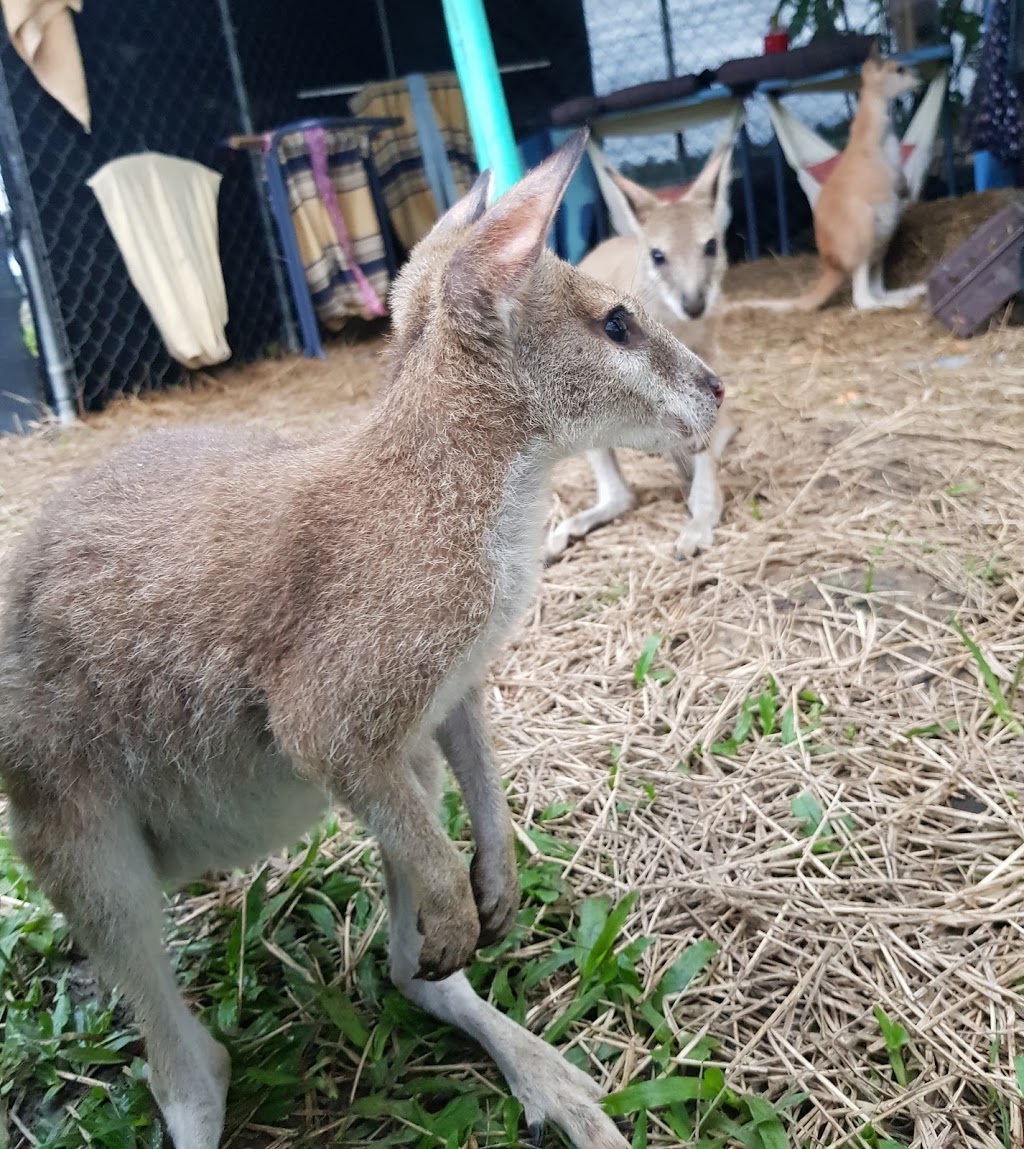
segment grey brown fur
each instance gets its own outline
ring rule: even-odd
[[[637,302],[572,270],[544,249],[543,239],[585,142],[581,133],[486,211],[486,177],[422,241],[395,286],[392,375],[369,419],[350,432],[300,444],[255,430],[213,429],[145,435],[47,506],[14,561],[0,644],[0,768],[10,800],[16,844],[107,980],[121,984],[146,1040],[152,1088],[177,1149],[214,1149],[221,1135],[229,1068],[226,1054],[188,1013],[161,945],[160,886],[259,858],[298,837],[335,800],[352,810],[379,840],[391,904],[391,976],[411,1000],[476,1037],[493,1055],[532,1123],[554,1120],[580,1148],[624,1149],[625,1141],[599,1108],[599,1088],[541,1041],[476,997],[461,972],[479,943],[505,936],[518,904],[511,826],[482,720],[479,690],[489,657],[528,604],[539,576],[548,474],[556,459],[592,446],[618,444],[663,452],[708,441],[721,389],[703,364],[650,318]],[[469,874],[436,819],[441,743],[470,812],[477,849]],[[629,343],[613,343],[603,328],[610,309],[628,311]]]

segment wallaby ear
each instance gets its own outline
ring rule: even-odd
[[[605,171],[622,193],[637,222],[641,224],[660,203],[658,197],[642,186],[627,178],[610,166],[606,166]]]
[[[483,214],[486,209],[492,182],[492,173],[490,169],[486,169],[480,173],[467,193],[436,221],[429,234],[435,237],[439,237],[475,223]]]
[[[467,293],[509,297],[519,290],[537,263],[561,200],[582,156],[589,132],[585,128],[578,131],[564,144],[501,196],[475,224],[452,258],[447,271],[446,292],[456,299],[465,298]]]
[[[732,147],[722,148],[710,156],[697,178],[686,191],[684,198],[688,200],[703,200],[713,203],[717,201],[721,185],[729,181],[722,179],[723,171],[726,167],[726,160],[731,159]]]

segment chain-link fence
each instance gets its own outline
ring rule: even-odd
[[[67,360],[80,407],[98,408],[114,393],[165,385],[181,378],[184,370],[169,355],[128,273],[87,179],[108,160],[147,148],[192,159],[224,172],[219,201],[221,259],[229,306],[228,338],[235,363],[257,358],[285,342],[292,310],[283,291],[278,250],[253,157],[227,151],[221,143],[230,133],[269,129],[305,116],[346,114],[348,96],[359,84],[409,72],[449,69],[451,61],[440,0],[305,0],[173,0],[88,0],[76,24],[92,105],[92,133],[88,135],[38,84],[6,41],[0,51],[4,83],[0,83],[0,162],[5,180],[23,173],[36,219],[44,288],[52,297],[54,356]],[[504,85],[520,137],[542,126],[547,108],[569,98],[716,67],[729,58],[758,54],[777,0],[630,0],[487,0],[499,64],[509,65]],[[634,164],[679,158],[674,135],[608,141],[612,162]],[[881,0],[845,0],[848,26],[868,31],[879,27]],[[816,122],[850,114],[845,96],[814,97]],[[748,126],[755,146],[768,140],[767,118],[752,100]],[[687,133],[686,146],[696,155],[709,148],[715,127]],[[332,92],[310,100],[299,95],[313,88]]]
[[[601,94],[644,82],[712,70],[728,60],[762,54],[764,37],[779,0],[732,0],[728,3],[716,3],[712,0],[633,0],[627,7],[618,0],[584,0],[595,92]],[[676,160],[680,143],[673,134],[643,137],[611,139],[604,145],[612,163],[638,166]],[[882,0],[832,0],[824,6],[835,16],[838,30],[890,35]],[[812,123],[826,127],[849,120],[852,104],[845,94],[819,94],[795,98],[798,113],[802,99]],[[748,101],[746,124],[754,147],[767,145],[771,138],[770,122],[763,101]],[[696,154],[706,153],[718,135],[713,126],[689,130],[685,144]],[[980,13],[984,0],[954,0],[943,5],[943,9]],[[952,35],[958,65],[965,49],[963,37]],[[957,78],[960,87],[969,87],[972,75],[968,68]],[[806,26],[798,42],[805,42],[813,30]]]
[[[230,317],[226,334],[236,363],[256,358],[284,342],[292,307],[280,290],[280,256],[252,155],[229,153],[220,142],[233,133],[268,130],[303,117],[348,114],[348,96],[363,83],[412,72],[451,69],[452,63],[440,0],[259,0],[132,0],[88,0],[75,23],[92,105],[92,132],[88,135],[38,84],[5,39],[0,52],[0,166],[14,202],[21,196],[40,251],[43,294],[50,297],[54,342],[51,358],[66,361],[80,407],[99,408],[113,393],[166,385],[182,378],[183,368],[171,358],[134,287],[87,179],[109,160],[144,149],[190,158],[224,173],[219,198],[220,249]],[[490,0],[488,13],[500,61],[529,66],[506,76],[506,88],[520,131],[533,131],[553,103],[591,90],[585,25],[580,0]],[[315,99],[300,97],[311,89],[331,92]]]
[[[239,109],[226,59],[217,5],[207,0],[177,0],[172,4],[121,4],[114,0],[89,0],[89,18],[77,20],[78,36],[90,89],[93,131],[87,136],[72,118],[44,92],[7,43],[0,56],[52,275],[58,322],[64,326],[82,407],[99,406],[111,392],[159,386],[180,379],[183,370],[170,356],[134,287],[87,179],[109,159],[141,150],[164,151],[226,170],[220,197],[221,254],[229,300],[228,339],[237,357],[245,360],[261,354],[269,339],[277,339],[281,320],[249,162],[225,163],[219,140],[241,127]]]

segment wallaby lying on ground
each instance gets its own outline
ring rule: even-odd
[[[545,1043],[477,997],[461,971],[477,949],[506,935],[519,905],[511,823],[485,729],[480,690],[487,662],[529,602],[539,578],[550,469],[558,458],[607,442],[668,453],[708,442],[723,393],[718,379],[630,296],[581,274],[544,249],[545,235],[585,144],[583,131],[486,210],[486,177],[419,244],[395,285],[392,374],[368,420],[344,435],[300,445],[258,430],[198,430],[144,435],[47,507],[15,558],[0,643],[0,769],[10,802],[15,843],[108,982],[120,985],[145,1036],[152,1089],[177,1149],[214,1149],[222,1135],[229,1057],[191,1014],[180,996],[161,941],[160,885],[251,862],[299,837],[334,800],[350,808],[379,839],[389,899],[391,976],[420,1007],[469,1033],[492,1054],[533,1126],[550,1119],[581,1149],[625,1149],[626,1142],[599,1106],[600,1087]],[[469,873],[435,816],[441,783],[438,743],[462,789],[477,845]]]
[[[886,292],[881,276],[886,251],[908,202],[909,190],[901,164],[900,143],[892,131],[888,105],[893,98],[920,85],[917,74],[891,60],[878,60],[874,49],[861,70],[862,86],[846,146],[821,189],[813,210],[814,234],[822,268],[818,281],[800,297],[778,300],[735,300],[729,309],[749,307],[779,311],[812,311],[821,307],[852,277],[854,307],[862,310],[906,306],[926,293],[926,284]]]
[[[726,268],[725,235],[729,222],[729,147],[715,152],[684,196],[667,202],[609,167],[607,173],[625,196],[632,219],[632,235],[611,237],[594,248],[580,263],[578,269],[624,292],[635,291],[650,311],[702,357],[712,357],[714,313]],[[722,497],[717,478],[717,463],[735,429],[727,419],[721,416],[708,448],[695,454],[677,450],[670,453],[689,489],[688,508],[692,517],[675,542],[676,557],[685,558],[709,547],[722,510]],[[623,476],[613,449],[602,448],[588,451],[586,456],[597,485],[597,503],[558,524],[549,534],[546,551],[549,561],[562,553],[571,542],[608,523],[635,506],[635,499]]]

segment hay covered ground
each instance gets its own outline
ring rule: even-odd
[[[724,333],[717,365],[741,428],[722,465],[727,507],[712,552],[682,564],[670,552],[686,507],[670,465],[630,454],[624,466],[640,497],[640,508],[579,544],[546,572],[539,602],[492,672],[491,711],[523,849],[525,914],[509,946],[472,975],[495,999],[562,1046],[613,1090],[658,1076],[700,1078],[698,1099],[650,1109],[642,1125],[651,1143],[992,1149],[1024,1146],[1024,713],[1019,690],[1024,657],[1024,330],[1006,327],[957,343],[921,310],[863,315],[838,304],[813,317],[737,316]],[[439,1143],[447,1138],[455,1100],[464,1105],[454,1144],[505,1145],[503,1099],[495,1071],[474,1047],[412,1016],[383,988],[381,890],[372,852],[344,826],[322,841],[317,881],[303,852],[274,860],[260,875],[235,875],[175,901],[179,962],[207,1016],[238,1036],[230,1144]],[[282,429],[343,428],[364,411],[380,375],[379,343],[335,346],[326,364],[283,360],[197,384],[192,390],[118,403],[73,431],[0,441],[0,558],[43,496],[74,472],[147,426],[250,417]],[[48,1110],[26,1085],[12,1096],[15,1144],[90,1097],[110,1093],[109,1074],[66,1063]],[[728,286],[734,296],[797,293],[815,272],[801,257],[735,268]],[[581,508],[591,493],[585,466],[573,460],[558,470],[555,515]],[[607,961],[587,963],[602,912],[634,895]],[[418,1105],[442,1077],[459,1085],[425,1134]],[[237,946],[244,906],[262,922],[247,968]],[[262,1030],[255,1015],[276,977],[284,1006]],[[282,1033],[302,1047],[296,1065],[264,1057]],[[130,1064],[116,1088],[143,1095]],[[302,906],[331,904],[326,922]],[[465,834],[457,809],[447,808],[454,832]],[[335,995],[325,1031],[321,997]],[[49,956],[57,977],[67,946]],[[949,220],[936,229],[948,251]]]

